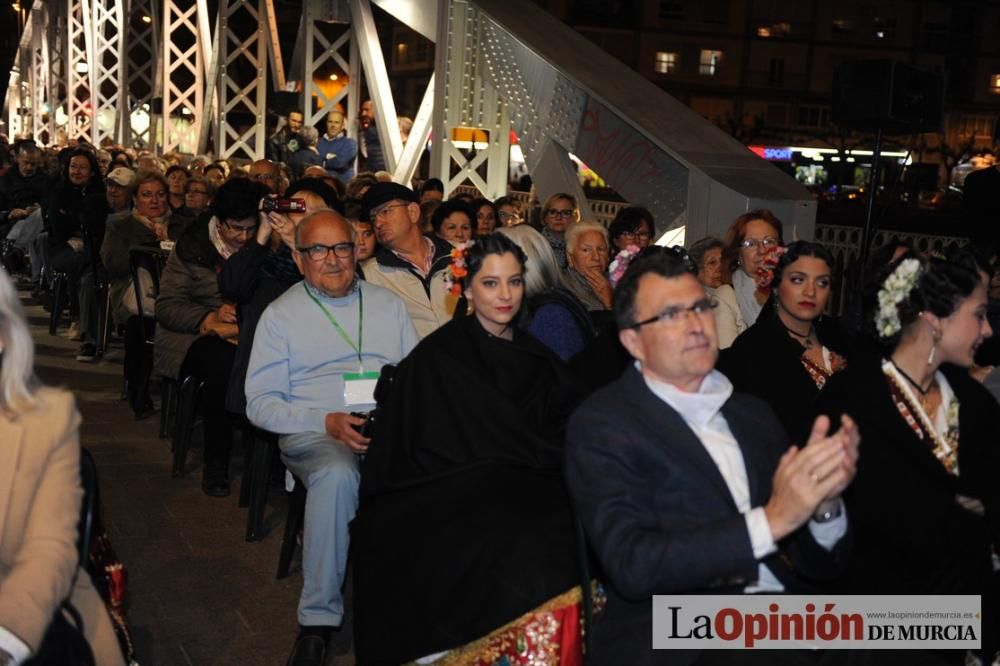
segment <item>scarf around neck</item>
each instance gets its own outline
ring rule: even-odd
[[[758,303],[754,295],[756,291],[757,287],[756,281],[751,278],[741,269],[737,269],[733,274],[732,279],[732,284],[736,297],[737,302],[743,319],[747,327],[753,326],[762,311],[762,305]]]

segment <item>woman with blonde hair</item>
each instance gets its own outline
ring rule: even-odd
[[[566,193],[557,193],[550,196],[545,202],[541,209],[541,226],[540,231],[551,246],[556,256],[560,269],[566,270],[567,264],[565,232],[580,220],[580,211],[575,197]]]
[[[0,268],[0,664],[18,664],[35,655],[43,648],[58,647],[56,633],[47,633],[65,600],[81,615],[83,633],[98,665],[125,663],[106,610],[87,573],[82,570],[76,544],[82,496],[78,429],[80,420],[71,392],[43,386],[33,374],[34,346],[10,277]]]

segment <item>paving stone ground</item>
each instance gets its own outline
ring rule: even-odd
[[[279,582],[275,577],[286,506],[284,494],[279,488],[271,491],[264,521],[271,531],[260,543],[245,542],[246,511],[238,507],[239,482],[243,461],[236,438],[232,496],[222,499],[206,497],[200,490],[200,449],[189,456],[187,477],[172,479],[169,441],[158,439],[158,414],[136,423],[126,402],[119,401],[122,384],[122,345],[113,345],[105,357],[92,365],[75,361],[78,344],[67,340],[65,323],[54,337],[48,334],[48,313],[25,292],[21,292],[36,345],[36,370],[44,382],[72,389],[83,418],[81,441],[94,455],[99,473],[102,514],[115,550],[128,569],[130,602],[128,617],[134,634],[139,663],[143,666],[247,665],[284,664],[297,630],[295,611],[302,580],[300,560],[294,561],[291,576]],[[346,654],[332,658],[327,664],[353,665],[348,636],[339,636],[333,651]]]

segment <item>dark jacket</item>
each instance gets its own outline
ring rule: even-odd
[[[198,337],[201,324],[207,315],[220,307],[223,301],[218,284],[217,276],[224,262],[209,238],[207,220],[190,224],[182,233],[161,274],[160,288],[155,310],[157,323],[154,348],[154,368],[157,374],[177,379],[188,349]]]
[[[877,361],[850,367],[830,380],[820,396],[817,412],[837,419],[845,412],[857,422],[862,439],[857,475],[844,496],[855,528],[855,553],[846,576],[846,591],[876,594],[985,594],[990,573],[990,543],[1000,543],[1000,483],[996,482],[1000,464],[1000,423],[996,418],[998,407],[993,397],[961,368],[943,368],[959,402],[959,476],[950,475],[900,414],[892,400],[888,381]],[[976,516],[956,503],[956,495],[975,497],[985,504],[985,516]]]
[[[820,391],[802,364],[803,346],[788,334],[774,308],[769,306],[763,309],[756,322],[748,329],[738,336],[731,347],[721,352],[718,367],[732,382],[736,391],[752,394],[766,401],[779,418],[794,442],[803,443],[808,436],[813,419],[815,401]],[[817,335],[821,344],[842,356],[847,356],[849,349],[849,338],[841,332],[837,319],[823,316],[815,324]]]
[[[652,616],[650,597],[656,594],[739,594],[758,577],[758,562],[754,557],[747,526],[718,467],[683,418],[649,389],[639,371],[630,365],[618,380],[595,393],[579,407],[570,420],[567,441],[566,479],[585,532],[606,575],[608,604],[595,620],[592,638],[593,664],[688,664],[696,658],[696,653],[651,650]],[[722,412],[743,453],[753,508],[765,505],[771,494],[773,474],[789,442],[784,430],[766,403],[752,396],[736,393],[723,405]],[[850,539],[844,536],[830,552],[819,545],[805,526],[777,544],[780,550],[762,561],[791,594],[811,591],[808,581],[830,579],[842,572]]]
[[[10,210],[17,208],[23,208],[33,205],[40,205],[47,196],[51,183],[50,177],[40,170],[36,171],[30,178],[22,176],[15,163],[0,179],[0,222],[4,222]]]
[[[281,130],[273,134],[268,140],[266,146],[266,158],[274,162],[282,162],[287,164],[291,154],[295,152],[300,144],[300,140],[297,133],[292,133],[289,129],[287,124]]]
[[[226,399],[227,411],[244,416],[246,409],[245,381],[256,328],[260,318],[267,306],[290,287],[302,279],[287,247],[282,244],[276,253],[252,240],[238,252],[234,254],[225,262],[219,275],[219,288],[224,299],[236,303],[240,329],[238,346]]]
[[[43,215],[44,225],[49,234],[49,246],[55,248],[64,244],[72,237],[82,238],[94,244],[93,255],[98,255],[102,243],[109,209],[103,188],[98,185],[76,186],[63,179],[57,184],[43,205]]]

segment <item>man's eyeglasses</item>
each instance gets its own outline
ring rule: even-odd
[[[758,239],[744,239],[740,244],[741,249],[751,249],[759,247],[764,250],[766,250],[778,245],[779,241],[776,239],[768,237],[770,238]]]
[[[345,242],[329,246],[320,244],[304,247],[297,247],[296,250],[301,253],[306,255],[312,261],[317,262],[325,260],[329,255],[332,250],[336,258],[347,258],[354,255],[355,245],[353,242]]]
[[[252,234],[256,232],[259,225],[245,226],[230,223],[229,221],[222,221],[221,225],[225,227],[233,233],[244,234]]]
[[[498,217],[501,222],[506,222],[510,220],[518,220],[522,217],[517,213],[500,211],[498,214]]]
[[[191,189],[187,191],[187,194],[191,194],[208,195],[208,191],[207,190],[195,189]]]
[[[575,211],[574,209],[549,209],[546,214],[556,217],[561,217],[565,219],[573,218]]]
[[[402,207],[406,207],[410,204],[406,203],[401,203],[397,204],[393,204],[387,205],[373,212],[369,216],[369,220],[373,222],[379,217],[384,217],[389,214],[387,213],[394,208]]]
[[[717,302],[710,298],[705,298],[695,302],[691,307],[674,306],[670,306],[651,318],[633,324],[629,327],[633,329],[638,329],[648,324],[660,321],[664,322],[668,326],[674,326],[684,321],[689,313],[698,316],[702,316],[711,315],[715,307],[717,307]]]

